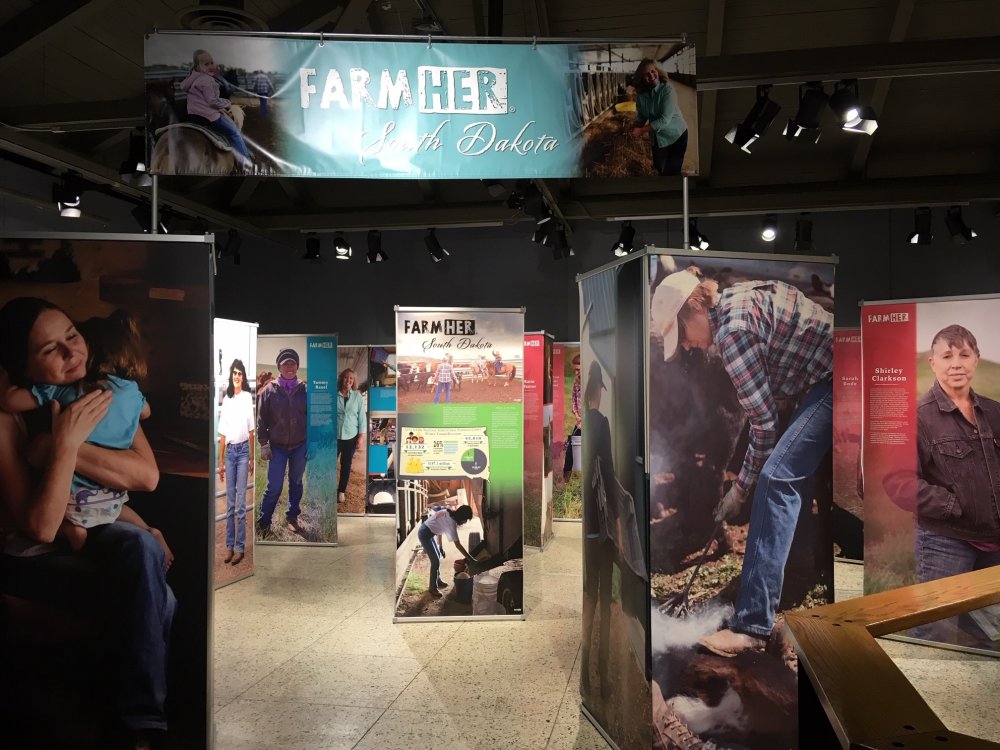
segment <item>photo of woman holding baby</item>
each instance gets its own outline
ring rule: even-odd
[[[209,372],[183,356],[190,348],[209,350],[211,331],[206,278],[210,244],[172,241],[168,252],[158,241],[75,238],[40,240],[29,254],[15,241],[0,238],[0,255],[18,274],[0,284],[0,555],[0,625],[5,651],[0,677],[0,721],[10,747],[171,750],[204,745],[207,734],[210,587],[208,539],[212,531],[209,480]],[[55,282],[38,270],[57,249],[78,268],[81,282]],[[150,297],[147,290],[153,279],[166,298]]]

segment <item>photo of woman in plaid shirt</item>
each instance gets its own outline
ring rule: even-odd
[[[784,580],[784,572],[807,486],[832,444],[833,315],[793,286],[780,281],[748,281],[733,284],[720,293],[717,281],[699,279],[694,268],[669,274],[655,289],[651,305],[652,324],[663,334],[664,360],[672,359],[679,349],[715,349],[749,422],[749,443],[739,474],[714,510],[717,523],[737,515],[755,484],[739,593],[728,628],[700,639],[701,646],[718,655],[732,657],[747,651],[763,651],[773,627]],[[778,435],[778,402],[797,399],[798,405],[787,428]]]

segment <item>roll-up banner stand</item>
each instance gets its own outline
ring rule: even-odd
[[[369,368],[371,385],[368,402],[369,412],[366,514],[377,516],[392,516],[396,513],[397,415],[396,399],[397,369],[395,346],[371,346],[369,350]]]
[[[553,536],[552,523],[553,468],[552,463],[553,391],[553,336],[544,332],[524,334],[524,510],[525,546],[542,550]]]
[[[256,541],[263,544],[281,543],[292,544],[337,545],[337,396],[338,364],[336,335],[269,335],[257,336],[257,380],[267,379],[267,384],[257,389],[257,458],[255,474]]]
[[[582,383],[580,373],[580,342],[556,342],[553,346],[553,386],[554,392],[553,407],[553,520],[579,522],[582,516],[581,472],[582,418]]]
[[[863,463],[865,511],[864,587],[866,595],[1000,564],[1000,501],[996,487],[1000,469],[1000,335],[995,324],[1000,314],[1000,297],[992,296],[865,302],[862,307]],[[996,657],[1000,652],[1000,607],[994,606],[904,631],[900,637]]]
[[[338,374],[336,386],[336,395],[338,422],[337,501],[337,516],[365,514],[367,485],[366,474],[368,440],[369,378],[369,347],[339,344],[338,349]],[[347,390],[356,393],[345,392],[348,369],[353,376],[353,383]],[[341,424],[339,420],[344,413],[347,424]],[[346,470],[348,479],[343,478]]]
[[[781,612],[832,601],[832,543],[830,539],[833,342],[833,259],[650,249],[580,277],[582,323],[584,594],[581,693],[584,712],[622,749],[708,744],[766,749],[797,746],[797,684],[792,647],[783,636]],[[757,478],[785,474],[805,479],[779,483]],[[766,487],[783,487],[781,499],[769,496]]]
[[[161,731],[165,747],[210,747],[213,530],[215,526],[213,386],[209,357],[212,339],[213,236],[23,233],[0,236],[0,357],[15,391],[6,390],[0,417],[0,499],[6,532],[0,562],[0,590],[4,613],[4,687],[0,710],[5,746],[102,749],[115,746],[141,727]],[[20,527],[20,503],[52,505],[58,513]],[[64,483],[56,494],[37,494],[46,479]],[[93,426],[86,437],[69,424]],[[63,467],[76,454],[73,477]],[[54,441],[61,450],[44,456]],[[29,469],[29,455],[42,466]]]
[[[698,175],[698,134],[695,47],[681,38],[628,41],[403,37],[366,39],[344,35],[159,31],[147,35],[143,53],[153,174],[227,175],[233,173],[265,176],[400,179],[470,179],[669,176]]]
[[[227,430],[247,419],[252,433],[256,431],[255,395],[257,386],[255,368],[258,324],[254,323],[215,318],[213,322],[212,367],[214,374],[214,409],[216,472],[214,579],[217,588],[240,580],[254,573],[253,543],[255,510],[253,472],[255,447],[248,441],[245,446],[227,439],[224,460],[219,460],[220,416],[224,410],[227,416]],[[241,371],[246,377],[239,379],[239,392],[231,374],[235,371]],[[230,464],[225,471],[219,471],[220,465],[224,465],[227,456]],[[232,381],[233,394],[228,393]]]
[[[863,480],[861,470],[862,377],[861,372],[861,328],[837,327],[834,334],[833,498],[833,539],[835,556],[844,561],[864,561],[864,537]]]
[[[394,621],[449,619],[523,619],[523,457],[524,309],[432,308],[396,307],[398,491],[397,514],[396,597]]]

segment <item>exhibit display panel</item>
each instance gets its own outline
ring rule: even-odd
[[[349,412],[356,412],[359,396],[361,412],[360,420],[355,413],[350,414],[350,437],[364,435],[362,442],[352,447],[343,434],[344,427],[338,422],[337,505],[338,515],[361,515],[365,513],[367,482],[366,472],[368,440],[369,378],[369,346],[338,345],[338,372],[337,389],[338,417],[346,407]],[[342,382],[348,369],[352,370],[355,384],[350,388],[357,393],[345,399],[341,392]],[[344,466],[348,452],[352,460],[348,467]],[[346,468],[349,477],[345,483],[342,475]]]
[[[996,332],[1000,297],[984,297],[866,302],[862,309],[863,379],[864,387],[863,458],[865,501],[865,593],[875,593],[1000,564],[1000,379],[1000,336]],[[992,607],[908,630],[906,636],[996,656],[1000,650],[999,609]]]
[[[336,335],[269,335],[257,336],[258,381],[265,377],[269,382],[257,389],[257,462],[255,474],[256,542],[332,545],[337,543],[337,394],[338,364]]]
[[[553,393],[553,337],[542,332],[525,334],[524,341],[524,511],[525,545],[542,549],[553,537],[552,522],[553,469],[552,462]]]
[[[566,520],[579,521],[582,517],[581,463],[583,402],[579,342],[556,342],[553,348],[554,395],[553,444],[553,515],[555,520]]]
[[[584,710],[619,748],[662,748],[711,745],[767,749],[798,746],[796,672],[791,646],[782,635],[783,612],[832,601],[831,476],[833,346],[832,259],[649,249],[580,277],[582,330],[584,598],[581,691]]]
[[[160,729],[169,747],[210,747],[212,548],[215,513],[212,449],[214,443],[212,345],[212,236],[174,236],[28,233],[0,238],[0,361],[16,389],[6,392],[0,416],[0,481],[3,485],[4,548],[0,558],[0,596],[5,614],[4,699],[0,708],[5,744],[10,747],[107,748],[140,727]]]
[[[850,560],[862,561],[864,557],[863,477],[861,471],[862,397],[861,328],[838,328],[834,335],[834,420],[833,443],[833,538],[835,555]]]
[[[246,322],[215,318],[213,322],[214,381],[215,469],[215,523],[214,580],[217,588],[254,574],[253,547],[255,509],[253,480],[255,447],[247,436],[245,443],[234,444],[231,437],[226,439],[225,453],[220,453],[220,417],[224,409],[226,413],[225,429],[240,432],[236,437],[243,441],[243,424],[248,425],[248,432],[256,432],[256,414],[255,410],[256,380],[255,368],[258,324]],[[246,391],[247,396],[239,396],[232,375],[234,370],[241,371],[245,377],[239,377],[240,392]],[[233,383],[233,395],[229,395],[230,383]],[[227,456],[231,465],[225,465]]]
[[[396,456],[397,422],[396,396],[397,376],[395,346],[374,346],[369,349],[369,362],[371,383],[370,396],[368,401],[369,413],[366,513],[373,515],[393,515],[396,511]]]
[[[450,617],[467,618],[523,618],[523,309],[431,308],[396,307],[396,349],[399,378],[397,390],[397,432],[398,480],[395,619]]]
[[[600,41],[564,42],[541,38],[525,43],[472,43],[445,38],[374,40],[339,38],[324,45],[321,37],[160,31],[145,35],[144,63],[149,129],[155,136],[149,164],[152,174],[225,175],[232,173],[321,178],[435,179],[613,177],[698,174],[698,136],[695,45],[676,39],[637,40],[626,45]],[[628,88],[638,74],[640,91],[630,94]]]

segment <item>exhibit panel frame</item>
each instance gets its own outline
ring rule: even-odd
[[[575,390],[582,409],[582,386],[579,381],[580,371],[580,341],[553,342],[553,446],[552,451],[553,469],[553,522],[581,523],[582,519],[582,499],[580,490],[581,474],[580,466],[582,438],[573,409]],[[574,374],[574,357],[577,361]]]
[[[215,569],[214,578],[217,589],[244,579],[255,573],[254,552],[256,505],[254,501],[254,487],[252,482],[247,481],[247,491],[251,497],[245,503],[244,525],[246,529],[244,557],[237,568],[218,561],[226,546],[225,538],[228,508],[227,495],[228,474],[224,479],[219,479],[218,454],[218,426],[221,409],[228,385],[228,372],[233,360],[240,359],[244,364],[246,378],[243,386],[256,404],[256,372],[253,366],[245,363],[256,363],[256,341],[259,324],[216,317],[213,321],[213,335],[212,350],[218,353],[218,370],[215,375],[213,399],[215,406],[214,410],[216,471],[216,511]],[[256,410],[254,405],[253,414],[253,431],[256,432]],[[219,534],[220,522],[223,534]],[[249,461],[255,461],[252,454]],[[224,501],[220,507],[219,498]]]
[[[864,396],[862,459],[865,482],[865,594],[870,594],[1000,564],[1000,522],[995,477],[1000,459],[1000,339],[994,331],[1000,308],[1000,296],[990,294],[862,302],[862,377]],[[886,636],[893,639],[996,658],[1000,657],[1000,607],[993,606]]]
[[[334,334],[258,334],[257,345],[258,366],[273,377],[257,394],[257,465],[255,473],[255,543],[263,545],[337,546],[336,464],[337,460],[337,415],[336,398],[338,337]],[[264,420],[276,423],[279,430],[289,431],[296,443],[288,445],[269,461],[262,456]],[[295,377],[303,387],[281,390],[280,371],[276,358],[290,351],[296,364]],[[274,389],[277,409],[271,410],[267,403],[270,389]],[[273,499],[268,502],[268,487],[272,468],[274,472]],[[260,523],[265,510],[271,513],[267,530],[262,530]],[[297,505],[296,524],[291,523],[292,503]],[[304,432],[304,441],[296,440]]]
[[[742,299],[748,311],[781,310],[811,333],[822,366],[807,370],[808,356],[773,375],[776,390],[797,398],[774,399],[771,408],[796,425],[826,410],[816,429],[832,438],[829,385],[832,373],[834,257],[721,253],[649,247],[579,277],[583,390],[587,421],[583,430],[584,650],[591,652],[581,671],[582,709],[607,740],[622,750],[667,746],[677,741],[734,743],[760,749],[797,743],[795,672],[782,663],[780,620],[772,630],[766,658],[750,662],[719,657],[698,643],[719,632],[728,616],[724,607],[735,593],[753,502],[746,502],[729,524],[714,521],[714,510],[745,459],[747,416],[727,366],[734,366],[712,339]],[[833,600],[833,586],[829,515],[801,514],[796,521],[779,611]],[[705,286],[707,342],[698,347],[697,328],[681,328],[677,318],[696,288]],[[727,694],[708,704],[691,698],[701,677],[723,668],[729,670]],[[800,507],[830,504],[828,457],[817,449],[810,454],[822,473],[812,485],[820,499]],[[747,686],[762,678],[774,686],[774,695],[764,701]],[[724,717],[735,705],[743,719],[734,724]],[[686,278],[689,265],[700,269],[699,278]],[[664,340],[674,338],[666,359]],[[771,677],[749,674],[762,668]]]
[[[166,697],[166,742],[213,748],[213,597],[212,563],[215,491],[210,479],[214,475],[212,380],[208,357],[212,340],[214,235],[117,234],[117,233],[0,232],[0,300],[3,305],[15,297],[41,298],[55,304],[83,328],[93,368],[99,352],[105,364],[122,355],[114,350],[140,340],[136,377],[127,364],[112,374],[140,385],[142,402],[153,406],[130,440],[138,441],[140,432],[156,468],[157,482],[145,482],[151,489],[129,490],[129,517],[114,524],[121,527],[143,523],[160,530],[176,555],[177,565],[169,566],[161,604],[153,593],[143,617],[170,617],[168,643],[143,640],[144,678],[135,683],[157,682],[156,673],[165,673],[165,683],[155,689],[160,702]],[[86,689],[59,709],[59,722],[37,710],[29,680],[20,679],[17,693],[32,705],[19,705],[17,700],[4,700],[5,736],[16,745],[51,742],[59,746],[106,747],[113,739],[105,734],[118,705],[113,689],[115,670],[101,654],[100,667],[87,666],[86,647],[95,643],[93,632],[113,632],[114,624],[87,621],[103,609],[112,616],[112,622],[131,622],[138,606],[113,613],[112,604],[89,596],[110,590],[107,579],[90,585],[94,570],[77,571],[74,585],[60,592],[59,598],[64,606],[77,594],[89,597],[86,611],[73,607],[51,633],[63,633],[59,638],[85,639],[76,647],[61,641],[59,671],[87,670],[71,690]],[[72,574],[69,552],[38,550],[42,554],[24,557],[11,546],[1,555],[0,588],[6,594],[43,603],[34,616],[44,616],[45,594],[39,595],[52,573]],[[98,525],[87,530],[87,543],[114,555],[117,535],[109,536]],[[115,665],[126,670],[131,657],[125,645],[127,638],[116,631],[115,646],[122,647]],[[47,575],[39,566],[51,553],[67,562]],[[32,590],[18,591],[8,587],[32,572]],[[19,649],[9,642],[9,665],[16,672]],[[130,389],[110,381],[113,401]],[[38,420],[26,415],[25,424],[32,433]],[[146,720],[158,725],[151,702]],[[7,569],[30,560],[32,569]],[[77,655],[68,663],[64,657],[68,646]],[[144,543],[159,536],[141,534]],[[120,324],[122,310],[131,322]]]
[[[524,308],[396,307],[397,421],[397,543],[393,622],[524,619],[523,588],[523,492]],[[477,371],[482,377],[474,380],[456,378],[456,372]]]
[[[552,521],[553,475],[552,445],[553,415],[553,336],[545,331],[524,333],[524,509],[525,547],[542,552],[553,537]]]

